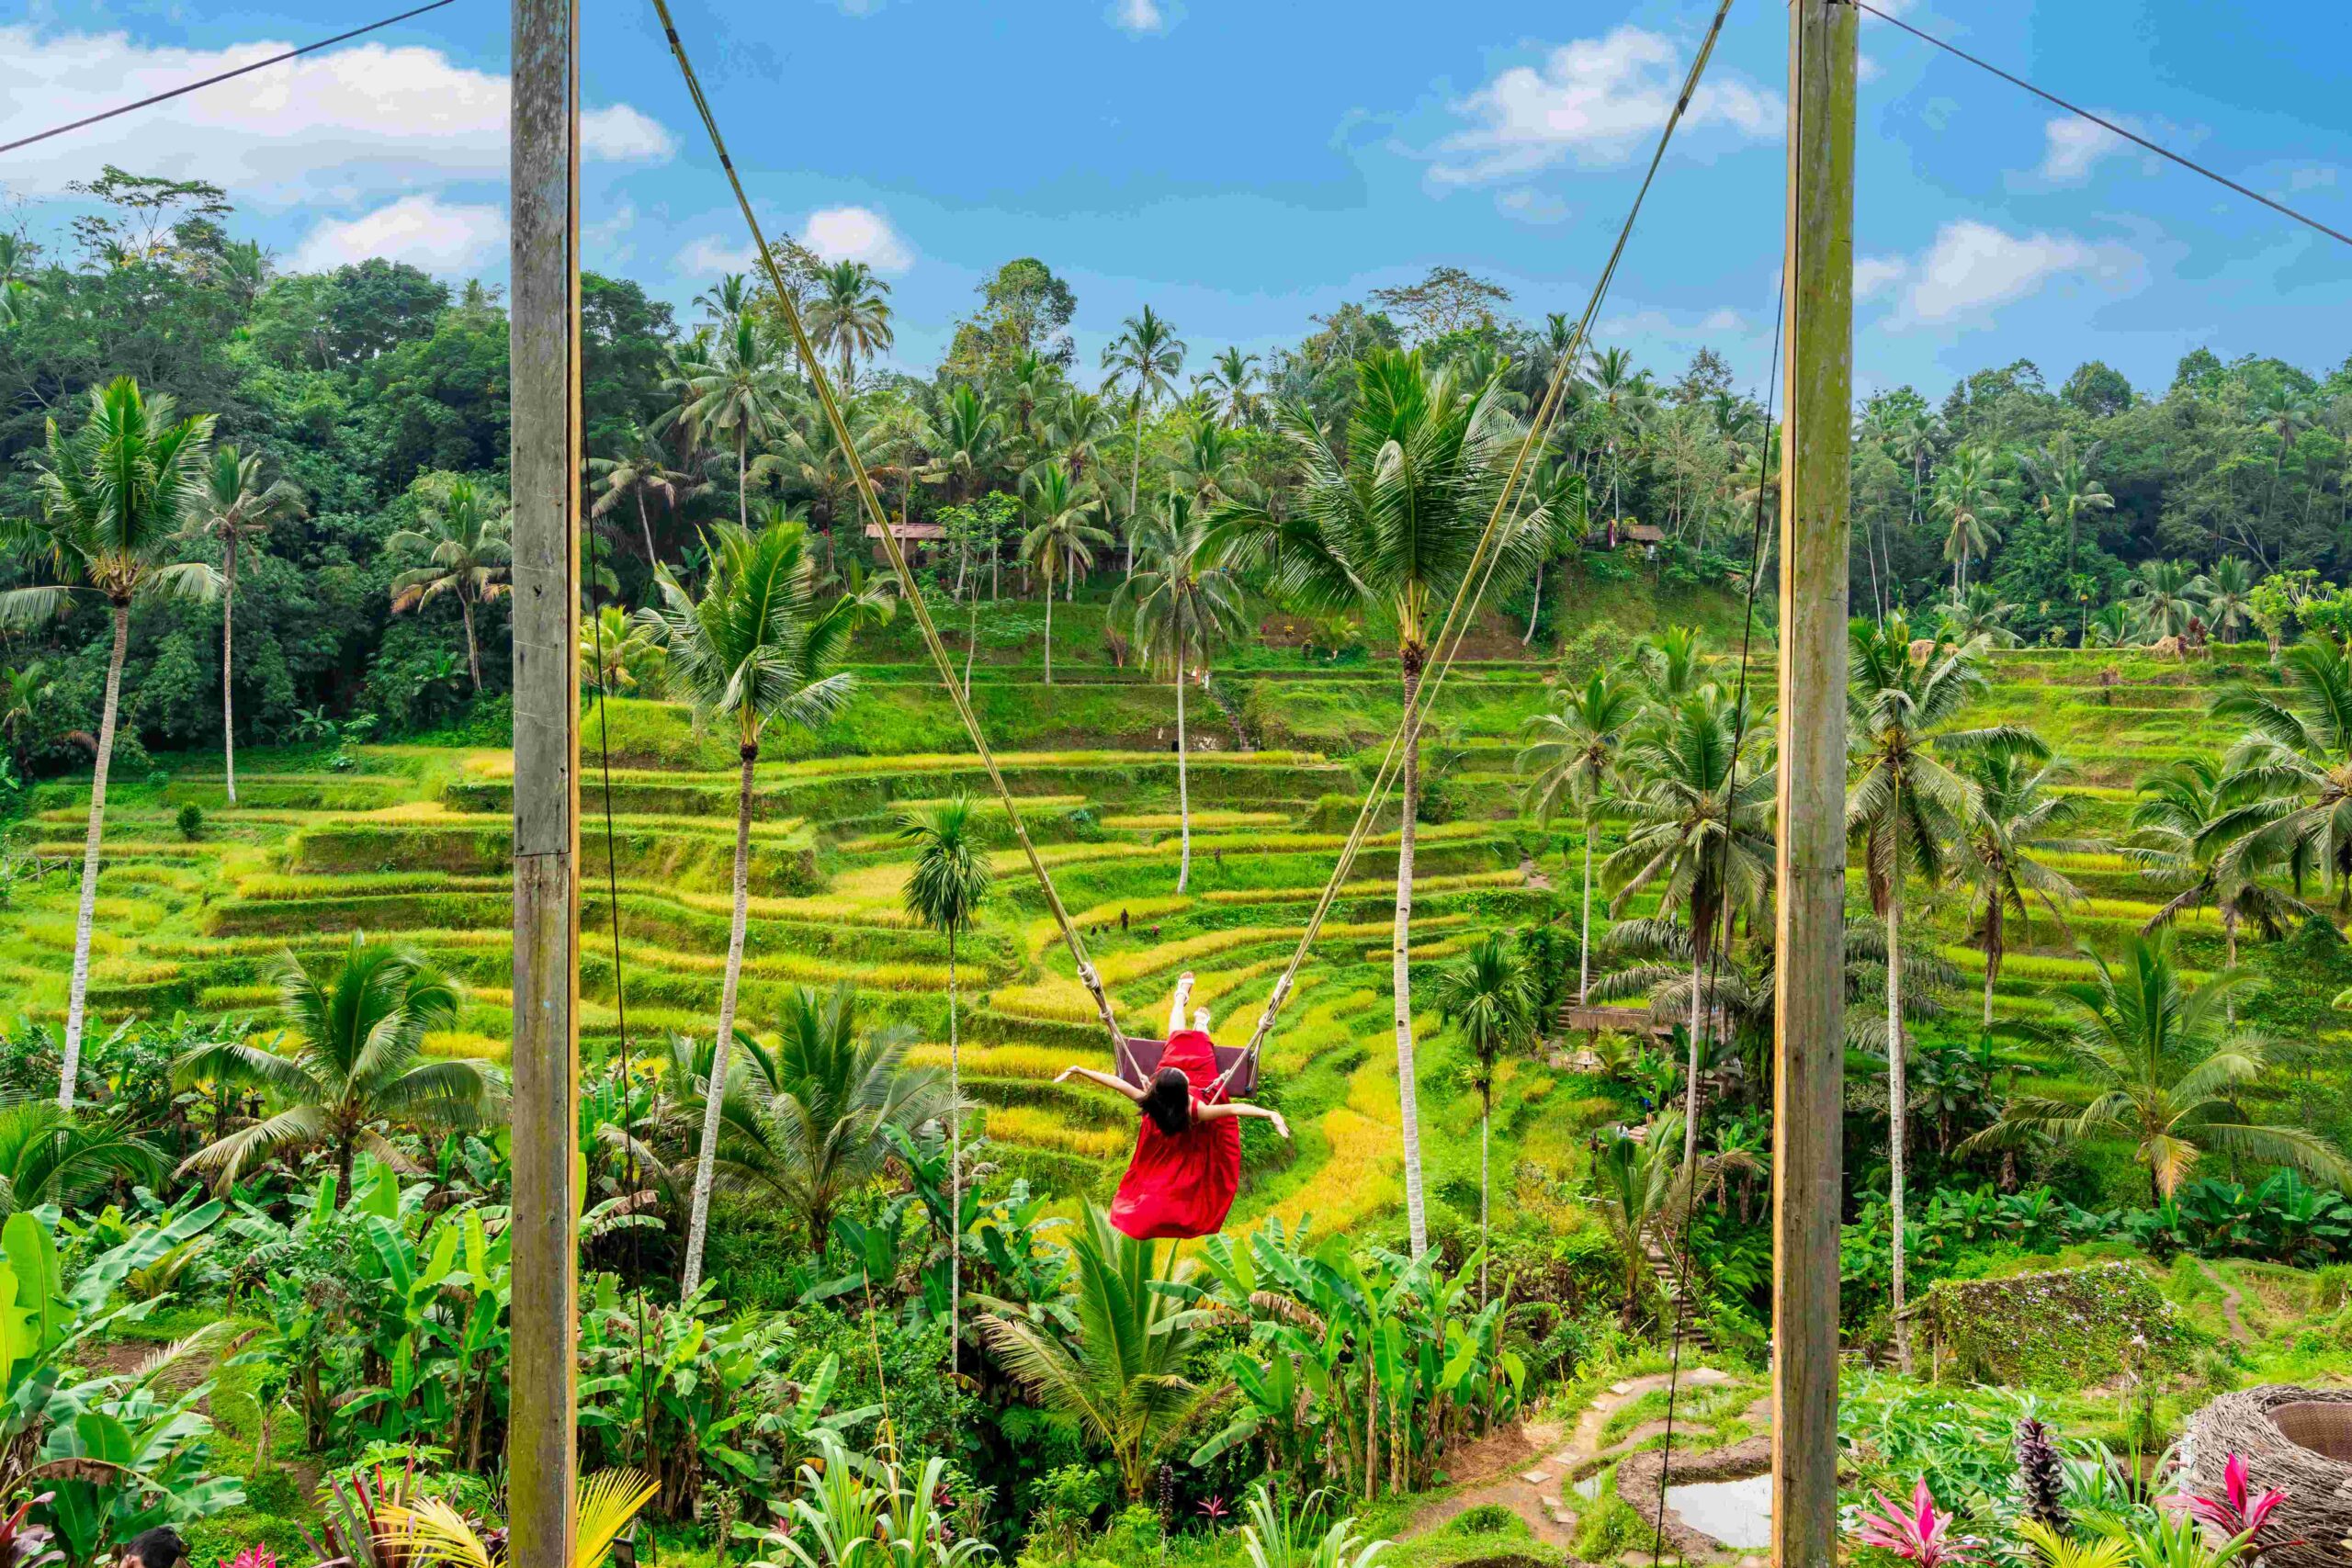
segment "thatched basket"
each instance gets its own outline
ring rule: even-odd
[[[2185,1445],[2188,1489],[2204,1495],[2222,1495],[2224,1465],[2233,1453],[2243,1458],[2255,1488],[2281,1488],[2289,1495],[2258,1540],[2266,1568],[2340,1568],[2352,1559],[2352,1392],[2273,1385],[2230,1393],[2215,1400],[2190,1420]]]

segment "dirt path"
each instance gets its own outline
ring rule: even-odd
[[[2244,1301],[2243,1292],[2233,1283],[2218,1275],[2201,1259],[2199,1264],[2199,1271],[2208,1281],[2217,1286],[2222,1292],[2222,1311],[2233,1338],[2240,1345],[2250,1343],[2254,1337],[2241,1316],[2240,1308]]]
[[[1573,1484],[1665,1430],[1663,1421],[1643,1422],[1604,1446],[1601,1433],[1612,1416],[1646,1394],[1668,1387],[1669,1374],[1659,1373],[1618,1382],[1606,1389],[1581,1412],[1563,1445],[1557,1427],[1536,1426],[1499,1432],[1465,1450],[1455,1474],[1470,1482],[1453,1495],[1422,1510],[1406,1533],[1408,1540],[1439,1529],[1467,1510],[1494,1503],[1506,1506],[1524,1521],[1538,1540],[1566,1551],[1571,1548],[1577,1532],[1578,1498]],[[1702,1388],[1732,1381],[1726,1373],[1702,1366],[1681,1374],[1683,1389]],[[1768,1416],[1770,1401],[1758,1401]]]
[[[1549,874],[1542,870],[1534,858],[1523,856],[1519,869],[1525,885],[1529,889],[1549,891],[1553,885]]]

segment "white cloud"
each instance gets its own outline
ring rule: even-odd
[[[747,237],[738,241],[730,235],[704,235],[689,241],[679,252],[672,263],[675,271],[699,277],[729,273],[747,273],[758,264],[758,252]]]
[[[613,268],[627,264],[634,255],[634,247],[628,239],[639,216],[633,204],[625,200],[609,214],[582,227],[582,232],[583,263],[593,267]]]
[[[1114,0],[1109,15],[1114,25],[1133,34],[1153,34],[1164,31],[1168,24],[1166,14],[1159,0]]]
[[[810,214],[801,236],[802,243],[825,262],[860,261],[883,273],[902,272],[912,265],[913,253],[881,214],[865,207],[853,206],[816,210]]]
[[[375,256],[412,264],[433,273],[446,275],[472,272],[503,260],[508,249],[508,216],[502,206],[448,204],[430,196],[411,196],[352,220],[329,220],[313,229],[298,248],[292,265],[297,271],[324,270]]]
[[[1717,309],[1702,319],[1701,325],[1703,329],[1713,332],[1744,332],[1747,328],[1746,320],[1735,310],[1725,307]]]
[[[1521,187],[1498,193],[1495,199],[1498,209],[1506,216],[1524,223],[1544,225],[1560,222],[1567,217],[1570,210],[1566,203],[1556,196],[1530,187]]]
[[[2090,121],[2071,116],[2050,120],[2045,127],[2047,148],[2039,174],[2053,182],[2073,183],[2086,178],[2099,161],[2109,154],[2128,150],[2129,142]]]
[[[2061,282],[2090,282],[2120,292],[2144,277],[2144,259],[2123,244],[2091,243],[2065,233],[2013,234],[1977,220],[1964,220],[1945,224],[1926,252],[1915,260],[1864,258],[1856,265],[1856,291],[1858,299],[1902,285],[1900,300],[1885,324],[1894,329],[1954,324],[1982,319],[1998,308]]]
[[[1662,128],[1670,113],[1686,67],[1680,49],[1662,36],[1628,24],[1601,38],[1574,40],[1552,51],[1540,66],[1514,65],[1453,107],[1472,125],[1444,139],[1437,148],[1430,178],[1439,184],[1472,184],[1524,175],[1568,160],[1589,168],[1622,163]],[[1762,140],[1780,136],[1786,115],[1781,96],[1727,73],[1699,88],[1685,117],[1686,127],[1723,126],[1747,139]]]
[[[290,62],[204,89],[156,110],[130,115],[10,154],[6,178],[26,195],[52,196],[111,161],[145,174],[211,179],[245,199],[278,206],[322,197],[341,200],[413,187],[421,177],[504,179],[507,164],[510,79],[457,64],[436,49],[364,42]],[[122,33],[48,32],[24,24],[0,27],[0,57],[9,63],[9,91],[0,96],[0,141],[13,139],[106,106],[154,94],[283,51],[288,43],[259,39],[213,51],[145,45]],[[612,105],[582,114],[583,152],[593,159],[660,162],[674,153],[674,139],[659,123],[628,105]]]

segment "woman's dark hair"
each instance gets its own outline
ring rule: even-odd
[[[1190,1127],[1191,1119],[1189,1077],[1179,1068],[1165,1067],[1154,1074],[1140,1103],[1141,1111],[1153,1122],[1162,1133],[1172,1136],[1182,1134]]]

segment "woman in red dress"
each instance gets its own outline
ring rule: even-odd
[[[1219,1232],[1238,1193],[1240,1170],[1240,1116],[1265,1118],[1287,1140],[1288,1126],[1277,1111],[1224,1097],[1205,1008],[1194,1012],[1190,1028],[1184,1027],[1183,1010],[1194,979],[1188,971],[1179,981],[1170,1016],[1167,1043],[1159,1067],[1147,1088],[1139,1089],[1114,1076],[1081,1066],[1068,1067],[1055,1081],[1080,1077],[1121,1092],[1138,1106],[1141,1114],[1136,1145],[1108,1215],[1114,1228],[1136,1239],[1193,1238]]]

